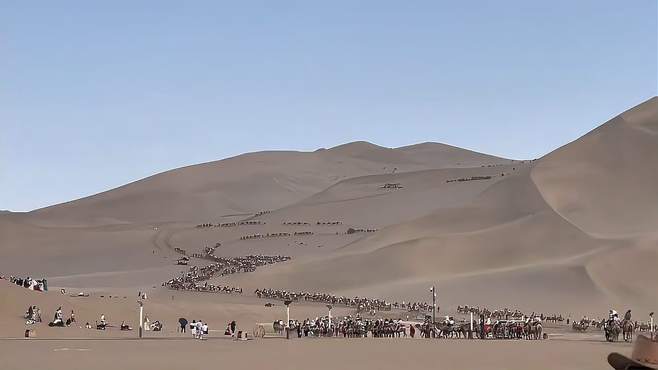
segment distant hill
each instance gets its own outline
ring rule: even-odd
[[[263,210],[275,209],[291,204],[314,194],[340,181],[351,177],[452,167],[461,167],[508,163],[508,160],[439,144],[424,144],[422,148],[406,147],[398,149],[385,148],[366,142],[354,142],[326,150],[311,152],[269,151],[246,154],[218,161],[185,167],[161,173],[100,194],[30,212],[30,219],[41,224],[70,224],[74,225],[164,222],[204,222],[210,220],[219,221],[225,215],[253,213]]]

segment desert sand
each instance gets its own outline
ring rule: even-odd
[[[329,338],[292,340],[268,339],[238,342],[224,339],[223,328],[232,320],[249,333],[257,323],[286,319],[281,301],[269,308],[252,293],[258,287],[382,298],[392,302],[429,301],[429,286],[437,286],[440,315],[455,315],[458,304],[568,316],[603,318],[610,307],[622,312],[632,308],[636,320],[646,320],[646,313],[658,309],[658,165],[658,98],[653,98],[615,117],[579,139],[537,159],[505,159],[437,143],[425,143],[398,148],[386,148],[361,141],[312,152],[258,152],[168,171],[89,197],[24,213],[0,212],[0,275],[48,278],[49,292],[34,292],[0,280],[0,352],[3,369],[47,368],[207,368],[208,364],[225,364],[235,368],[331,368],[360,361],[361,367],[376,369],[444,364],[452,368],[539,369],[606,369],[605,356],[611,351],[631,351],[628,343],[604,343],[602,332],[573,333],[565,323],[546,324],[547,341],[487,341],[374,338],[360,339]],[[291,261],[260,267],[256,271],[213,278],[209,283],[243,288],[243,294],[183,292],[165,289],[161,284],[189,268],[175,265],[179,248],[192,255],[221,242],[213,254],[220,257],[237,257],[255,254],[291,256]],[[150,318],[165,322],[163,333],[147,333],[148,340],[135,341],[136,331],[83,329],[82,323],[96,321],[103,312],[115,326],[124,321],[137,327],[137,292],[146,292],[145,308]],[[49,328],[43,323],[31,326],[37,337],[28,340],[20,339],[26,327],[22,314],[29,305],[39,305],[47,322],[57,307],[76,312],[77,324],[67,328]],[[177,317],[204,319],[213,330],[205,343],[176,332]],[[292,317],[301,320],[327,314],[323,303],[294,303]],[[335,307],[336,317],[356,314],[353,308]],[[190,265],[207,266],[209,261],[192,257]],[[290,233],[282,237],[245,238],[245,236]],[[224,228],[215,225],[242,222],[253,222]],[[89,293],[90,297],[70,297],[77,292]],[[406,319],[407,312],[388,313]]]

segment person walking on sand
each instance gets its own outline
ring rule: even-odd
[[[203,335],[206,335],[207,337],[209,328],[207,324],[207,323],[204,322],[202,325],[202,335],[201,339],[203,339]]]
[[[201,320],[199,321],[198,321],[196,326],[197,336],[198,339],[203,339],[203,324]]]

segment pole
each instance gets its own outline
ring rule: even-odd
[[[143,336],[143,304],[140,300],[139,305],[140,305],[139,310],[139,333],[138,333],[140,340]]]
[[[432,286],[431,290],[432,294],[432,323],[435,324],[436,322],[436,291],[435,286]]]
[[[286,310],[287,318],[285,326],[286,334],[286,339],[290,339],[290,309],[289,305],[286,305]]]
[[[468,335],[468,339],[474,339],[474,326],[473,313],[471,310],[470,315],[470,330]]]
[[[290,310],[289,306],[286,306],[286,309],[287,319],[285,327],[287,328],[289,327],[290,319]]]

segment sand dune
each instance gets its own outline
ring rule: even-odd
[[[41,209],[22,215],[29,222],[50,225],[79,225],[148,222],[200,222],[210,219],[220,219],[225,215],[250,213],[283,207],[316,193],[343,179],[357,176],[449,167],[483,163],[494,164],[510,162],[503,159],[457,148],[439,146],[441,150],[431,148],[416,155],[416,151],[407,149],[391,149],[364,142],[355,142],[333,148],[310,153],[296,152],[262,152],[246,154],[224,160],[186,167],[162,173],[100,194],[74,201]]]
[[[658,253],[658,166],[658,98],[653,98],[604,124],[587,135],[535,161],[512,161],[432,142],[391,149],[360,141],[313,152],[259,152],[169,171],[94,196],[30,212],[0,214],[0,273],[50,277],[53,285],[97,292],[133,292],[144,288],[164,299],[158,307],[166,317],[177,315],[164,302],[169,293],[158,285],[184,269],[173,265],[176,247],[199,253],[204,247],[221,243],[216,255],[279,254],[294,257],[290,262],[259,268],[256,272],[217,279],[219,283],[241,285],[247,293],[244,297],[202,297],[194,300],[210,312],[223,299],[235,300],[228,318],[246,304],[246,321],[278,316],[261,313],[260,303],[248,293],[258,287],[308,290],[399,299],[426,300],[428,284],[438,284],[445,309],[460,304],[498,305],[566,313],[598,313],[610,306],[655,309]],[[32,299],[12,294],[1,301],[0,312],[13,317]],[[242,220],[260,221],[252,226],[195,228],[198,223],[236,222]],[[244,236],[256,234],[264,238],[244,240]],[[176,301],[177,308],[184,311],[187,304]],[[90,305],[89,315],[101,306]],[[399,188],[386,188],[385,184],[399,184]],[[281,232],[287,236],[266,237]],[[333,226],[321,222],[340,221]],[[207,263],[193,258],[193,264]],[[347,233],[350,228],[364,232]]]
[[[614,118],[582,138],[559,149],[541,159],[533,169],[532,178],[549,204],[566,219],[588,232],[605,235],[630,234],[656,231],[658,227],[658,191],[658,167],[655,162],[658,158],[658,98],[654,98]]]

